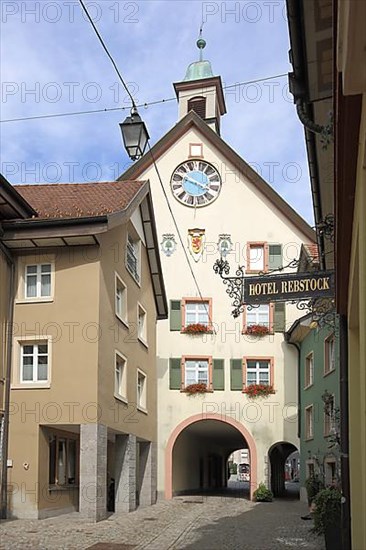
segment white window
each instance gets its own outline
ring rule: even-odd
[[[269,304],[264,304],[257,307],[251,308],[247,306],[246,311],[246,323],[247,327],[254,325],[258,325],[265,326],[269,329],[270,317],[270,308]]]
[[[313,384],[314,370],[314,363],[313,352],[306,357],[305,362],[305,388],[310,386]]]
[[[146,399],[147,391],[147,378],[145,374],[141,371],[139,369],[137,372],[137,406],[145,410],[147,409],[147,397]]]
[[[127,236],[126,259],[126,266],[128,270],[136,281],[140,282],[140,239],[134,239],[129,233]]]
[[[115,396],[122,397],[126,399],[127,395],[127,374],[126,359],[120,354],[116,352],[115,355]]]
[[[325,359],[324,374],[327,374],[335,369],[335,341],[334,334],[330,335],[325,341]]]
[[[251,360],[246,360],[246,385],[259,384],[263,384],[270,385],[270,360],[257,360],[253,359]]]
[[[51,264],[36,264],[32,265],[27,265],[25,269],[25,298],[51,297]]]
[[[185,387],[192,384],[203,383],[208,387],[209,379],[209,360],[185,360]]]
[[[122,321],[127,322],[127,287],[116,273],[115,284],[115,313]]]
[[[264,245],[250,245],[249,248],[249,267],[248,265],[249,270],[258,271],[264,271],[265,267],[265,252]]]
[[[48,343],[47,342],[29,343],[21,344],[21,354],[20,377],[20,383],[48,382]]]
[[[185,326],[193,324],[200,324],[208,326],[209,322],[209,302],[203,301],[192,302],[187,300],[185,303]]]
[[[335,410],[334,396],[333,395],[328,398],[324,408],[324,436],[328,436],[334,432],[334,428]]]
[[[306,439],[311,439],[313,436],[313,405],[309,406],[305,409],[305,429]]]
[[[139,303],[138,305],[138,338],[144,342],[145,344],[147,341],[147,315],[145,310]]]

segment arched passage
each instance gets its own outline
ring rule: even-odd
[[[271,446],[268,453],[270,464],[270,480],[271,490],[275,497],[282,497],[286,496],[285,477],[285,465],[287,458],[298,449],[292,444],[288,442],[279,442]]]
[[[250,498],[252,499],[253,493],[257,486],[257,453],[254,439],[248,430],[240,423],[229,417],[223,417],[217,414],[197,414],[182,421],[172,432],[167,443],[165,453],[165,499],[171,499],[175,491],[182,490],[185,485],[187,489],[199,488],[206,479],[215,483],[215,479],[220,482],[220,456],[225,466],[227,457],[232,451],[245,445],[249,448],[250,458]],[[206,469],[203,474],[201,468]],[[221,481],[225,476],[221,474]],[[205,471],[210,468],[209,473]]]

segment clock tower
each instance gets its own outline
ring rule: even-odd
[[[187,69],[185,77],[182,81],[177,82],[173,84],[177,96],[179,107],[179,119],[182,119],[189,111],[193,110],[215,131],[220,135],[220,117],[226,113],[226,108],[221,77],[219,76],[214,76],[210,61],[203,59],[203,50],[206,45],[206,41],[200,36],[196,43],[200,53],[199,60],[190,64]]]

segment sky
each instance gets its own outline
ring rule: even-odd
[[[303,128],[297,117],[286,76],[260,82],[254,81],[287,73],[292,70],[289,61],[289,39],[284,0],[212,2],[195,0],[85,1],[88,10],[117,64],[137,104],[142,104],[175,97],[172,83],[183,79],[188,65],[199,58],[195,44],[203,21],[203,35],[207,43],[203,57],[211,61],[214,74],[221,76],[224,86],[234,86],[224,91],[228,113],[222,118],[221,137],[232,147],[294,208],[312,225],[313,216]],[[115,179],[131,164],[124,150],[118,125],[129,113],[129,99],[77,0],[39,1],[3,1],[1,5],[1,120],[71,112],[110,109],[115,111],[71,116],[1,123],[1,171],[11,183],[23,183],[110,181]],[[175,100],[140,108],[139,112],[147,126],[153,146],[177,121],[178,108]]]

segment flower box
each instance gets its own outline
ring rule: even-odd
[[[207,386],[205,383],[198,383],[194,384],[191,384],[185,387],[184,392],[190,395],[201,394],[205,393],[208,391]]]
[[[242,391],[250,398],[265,397],[267,397],[272,394],[276,393],[272,385],[260,384],[252,384],[248,386]]]
[[[195,335],[211,333],[212,332],[210,328],[206,325],[198,323],[194,324],[190,324],[183,328],[182,332],[186,334]]]
[[[261,325],[257,324],[258,325],[248,325],[245,332],[250,335],[257,336],[263,336],[268,335],[270,331],[269,329],[270,328],[265,325]]]

